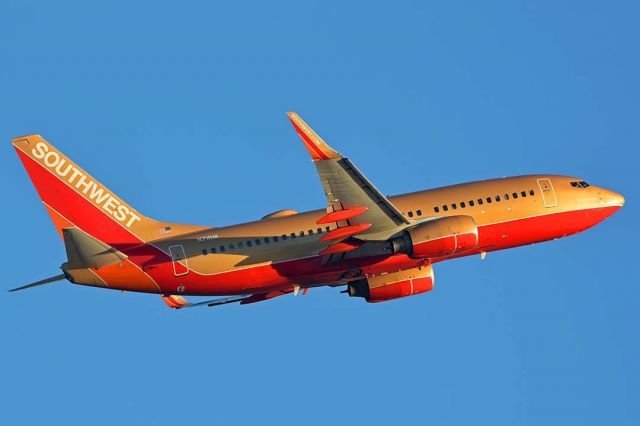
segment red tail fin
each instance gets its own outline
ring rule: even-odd
[[[198,230],[205,227],[157,222],[144,216],[83,170],[45,140],[40,135],[31,135],[12,139],[13,144],[31,179],[52,218],[59,234],[64,227],[75,226],[101,241],[114,247],[122,247],[176,234]]]

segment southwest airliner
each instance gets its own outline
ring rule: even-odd
[[[253,222],[221,227],[201,226],[158,221],[144,215],[88,174],[38,134],[14,138],[13,144],[65,246],[67,259],[60,267],[61,274],[11,290],[20,290],[67,279],[71,283],[110,289],[158,294],[169,307],[176,309],[197,306],[215,306],[231,303],[249,304],[322,286],[345,287],[344,294],[371,302],[382,302],[427,292],[434,287],[433,264],[462,256],[478,255],[483,258],[489,252],[561,238],[586,230],[607,218],[624,205],[624,197],[616,192],[593,185],[581,178],[555,175],[529,175],[471,182],[394,196],[384,196],[352,162],[330,147],[296,114],[292,112],[287,114],[317,169],[326,200],[325,208],[306,212],[279,210]],[[219,296],[204,302],[189,302],[184,296]]]

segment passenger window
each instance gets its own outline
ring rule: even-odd
[[[490,203],[488,204],[492,203],[492,199],[491,197],[487,197],[486,199],[487,203]]]
[[[287,235],[283,234],[281,237],[281,238],[283,241],[287,240],[288,236],[287,238]]]
[[[300,237],[304,237],[305,236],[304,231],[300,231],[299,235]]]
[[[243,242],[238,242],[237,244],[239,249],[243,248]]]
[[[330,227],[328,226],[324,229],[326,229],[326,232],[330,232]]]
[[[232,251],[236,248],[235,247],[234,244],[230,243],[229,246],[229,250]]]
[[[479,199],[477,200],[479,205],[482,205],[483,203],[483,199]]]
[[[505,200],[509,200],[509,194],[504,194],[504,198]]]
[[[268,237],[264,237],[263,239],[265,244],[269,244],[270,242],[270,238]]]
[[[207,253],[207,249],[202,249],[202,253],[203,255],[207,255],[208,251]]]
[[[254,241],[257,246],[261,244],[261,243],[260,239],[255,239]]]
[[[296,239],[296,237],[297,237],[295,232],[293,232],[289,235],[291,235],[291,239]]]
[[[322,229],[323,228],[317,228],[317,233],[320,234],[323,232]]]
[[[535,194],[534,191],[535,190],[530,190],[529,193],[529,195],[533,196]]]
[[[515,191],[513,194],[512,192],[512,197],[515,199],[519,198],[518,197],[518,195]]]
[[[434,207],[434,212],[438,213],[440,210],[438,206]]]
[[[310,236],[314,234],[314,231],[311,229],[308,230],[308,235],[310,235]]]
[[[273,239],[274,242],[278,242],[278,236],[274,236]]]
[[[408,214],[409,217],[413,217],[414,215],[412,211],[409,211]]]
[[[465,208],[466,206],[465,202],[461,202],[460,205],[461,208]]]
[[[419,208],[416,212],[418,216],[421,216],[422,214],[422,212]]]
[[[248,240],[250,241],[246,241],[246,246],[248,247],[252,247],[252,241]]]
[[[220,245],[220,252],[223,253],[224,253],[226,248],[225,247],[223,244],[221,247]]]
[[[451,206],[454,211],[455,209],[456,211],[457,207],[456,203],[452,203]]]
[[[526,191],[521,191],[521,195],[522,197],[526,197],[527,195],[526,196]]]
[[[446,205],[444,205],[443,208],[444,211],[448,211],[448,206]]]
[[[210,250],[212,254],[215,254],[217,251],[216,247],[212,247]]]
[[[469,202],[469,206],[473,207],[475,204],[473,200],[470,200]]]
[[[501,200],[499,195],[496,195],[495,198],[496,202],[500,202]]]

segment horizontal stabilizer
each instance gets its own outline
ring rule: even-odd
[[[23,290],[30,288],[47,284],[55,282],[62,280],[66,278],[64,274],[61,274],[48,278],[29,284],[16,288],[8,290],[11,292]]]
[[[62,228],[62,230],[68,261],[64,268],[72,269],[87,268],[97,269],[118,263],[127,259],[126,255],[75,227]]]

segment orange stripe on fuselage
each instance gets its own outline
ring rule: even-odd
[[[128,260],[126,260],[120,264],[116,264],[101,268],[97,270],[91,270],[108,284],[110,288],[131,291],[153,293],[161,292],[161,288],[146,274]]]

